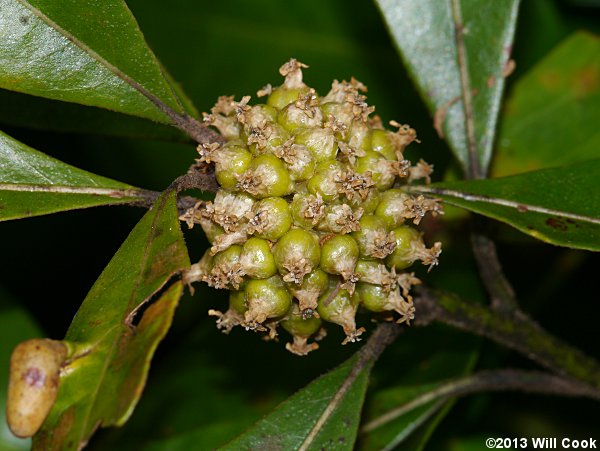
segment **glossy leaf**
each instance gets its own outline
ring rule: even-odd
[[[42,333],[39,327],[26,310],[15,303],[4,290],[0,289],[0,450],[7,451],[29,450],[31,446],[31,440],[27,439],[19,439],[12,434],[8,428],[6,421],[6,388],[8,384],[9,374],[9,363],[11,354],[13,350],[20,342],[33,338],[41,337]]]
[[[512,174],[577,162],[596,157],[600,154],[600,134],[597,123],[600,114],[600,38],[587,32],[578,32],[569,37],[516,83],[507,101],[498,140],[498,147],[493,166],[493,174],[499,176]]]
[[[440,410],[444,403],[434,399],[429,402],[411,409],[396,419],[385,425],[374,430],[367,436],[362,449],[367,450],[387,450],[394,449],[404,442],[430,419]],[[387,405],[387,411],[409,404],[414,398],[427,392],[427,386],[419,386],[415,387],[402,387],[379,393],[374,403],[378,403],[380,409]]]
[[[600,251],[600,198],[597,194],[600,175],[600,160],[596,159],[567,166],[542,170],[495,179],[439,183],[428,186],[415,187],[413,191],[432,194],[448,203],[504,222],[536,238],[549,243],[574,248]]]
[[[90,0],[83,2],[76,0],[0,0],[0,87],[6,89],[53,99],[100,107],[169,124],[169,118],[157,104],[161,103],[175,112],[184,113],[183,109],[169,82],[164,77],[162,69],[146,43],[132,14],[123,0]]]
[[[90,291],[73,320],[65,338],[72,350],[72,356],[61,377],[57,401],[41,430],[34,438],[34,449],[53,450],[76,450],[87,441],[96,428],[123,424],[131,414],[142,392],[151,358],[158,344],[169,329],[174,311],[183,290],[182,281],[175,282],[161,292],[173,275],[189,266],[187,252],[179,226],[175,192],[167,192],[159,198],[153,208],[141,220],[118,251]]]
[[[479,355],[481,340],[471,336],[466,336],[458,332],[435,328],[427,330],[411,330],[409,334],[401,339],[387,357],[395,361],[405,359],[413,350],[416,342],[419,347],[418,357],[409,366],[395,372],[392,387],[373,392],[365,409],[364,417],[359,438],[361,447],[363,451],[390,449],[409,450],[419,450],[424,448],[432,432],[451,407],[452,402],[436,396],[424,398],[433,390],[443,385],[446,380],[470,373],[473,369]],[[444,342],[445,352],[439,353],[439,342]]]
[[[463,95],[471,96],[473,128],[476,155],[481,174],[485,173],[490,161],[500,103],[504,87],[505,72],[509,61],[519,4],[519,0],[510,0],[489,2],[485,0],[400,0],[376,0],[400,54],[432,114],[437,115],[445,135],[456,157],[468,173],[470,165],[466,124],[467,119],[463,105]],[[457,16],[462,16],[465,65],[459,65],[457,30],[461,29]]]
[[[353,449],[372,363],[362,366],[359,352],[357,354],[335,369],[317,379],[287,400],[268,415],[257,423],[241,436],[221,448],[225,450],[254,449],[302,449],[306,450],[321,449]],[[356,377],[349,387],[343,388],[351,377]],[[352,374],[358,370],[358,374]]]
[[[69,210],[95,206],[121,204],[146,200],[151,196],[149,192],[106,178],[96,175],[61,162],[23,144],[0,132],[0,221],[35,216]]]

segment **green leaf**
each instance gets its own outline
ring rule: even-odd
[[[574,248],[600,251],[600,197],[596,195],[600,176],[600,158],[567,166],[536,171],[523,174],[495,179],[438,183],[428,186],[413,187],[413,191],[435,195],[446,202],[506,223],[533,237],[552,244]]]
[[[89,1],[71,0],[0,0],[0,87],[6,89],[48,98],[100,107],[165,123],[171,122],[164,110],[168,109],[181,114],[184,110],[155,57],[145,42],[142,34],[132,14],[122,0]]]
[[[434,389],[444,385],[447,380],[470,373],[474,367],[480,352],[481,339],[445,329],[429,329],[412,331],[399,340],[393,350],[394,354],[386,356],[395,361],[405,359],[410,355],[414,356],[414,343],[419,343],[419,358],[412,360],[410,366],[395,372],[394,384],[391,388],[381,389],[372,393],[366,408],[360,437],[361,451],[389,449],[418,450],[423,449],[434,429],[451,407],[453,401],[440,400],[443,394],[428,397]],[[445,352],[439,353],[439,342],[445,343]]]
[[[377,406],[375,411],[387,412],[406,406],[406,411],[388,423],[376,428],[368,430],[369,434],[365,438],[362,448],[364,450],[384,450],[394,449],[404,442],[440,410],[445,403],[435,399],[412,408],[410,402],[437,386],[437,384],[411,387],[407,386],[388,390],[378,393],[374,401]]]
[[[175,192],[171,191],[162,195],[153,207],[136,226],[92,288],[77,313],[64,339],[73,352],[61,378],[57,400],[41,430],[34,438],[34,449],[53,450],[74,450],[85,444],[96,428],[123,424],[131,414],[142,392],[153,353],[171,325],[173,313],[183,289],[182,281],[176,281],[161,292],[173,275],[189,266],[189,259],[179,226]]]
[[[370,355],[365,357],[359,352],[335,369],[317,379],[287,400],[239,437],[220,449],[227,450],[252,449],[300,449],[304,450],[323,449],[352,450],[355,441],[362,407],[374,358]]]
[[[600,37],[584,32],[577,32],[569,37],[516,83],[507,101],[498,140],[498,151],[495,156],[492,174],[499,176],[525,172],[542,168],[562,165],[597,157],[600,147],[600,130],[596,124],[600,114]]]
[[[7,451],[29,450],[31,446],[31,440],[27,439],[19,439],[13,435],[7,427],[6,418],[6,388],[8,384],[9,374],[9,363],[11,354],[14,348],[21,342],[33,338],[42,337],[42,333],[39,327],[30,315],[22,308],[15,303],[4,290],[0,288],[0,450]]]
[[[479,166],[479,174],[485,174],[490,161],[500,103],[504,87],[504,73],[509,61],[519,4],[518,0],[495,1],[479,0],[464,1],[456,0],[441,1],[437,0],[376,0],[387,23],[390,32],[407,67],[431,113],[442,120],[442,128],[455,155],[467,173],[474,169],[470,161],[467,127],[467,116],[463,107],[463,96],[469,97],[472,104],[472,120],[476,158]],[[464,64],[459,64],[459,51],[461,47],[457,35],[462,36],[464,44]],[[456,33],[462,29],[465,33]]]
[[[84,171],[59,161],[27,146],[0,132],[0,204],[0,221],[15,219],[95,206],[120,204],[138,202],[151,199],[151,193],[147,191]]]

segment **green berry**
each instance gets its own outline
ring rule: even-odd
[[[265,123],[251,131],[246,138],[249,150],[252,155],[257,156],[266,153],[275,153],[276,150],[290,139],[290,134],[282,127],[276,123]]]
[[[238,289],[243,282],[243,273],[240,262],[240,257],[242,250],[242,246],[236,245],[231,245],[226,249],[218,253],[213,257],[210,271],[205,279],[208,285],[218,289],[227,288],[231,288]]]
[[[337,274],[342,275],[344,279],[348,279],[353,274],[359,254],[359,250],[358,245],[354,239],[348,235],[335,235],[324,242],[321,251],[320,267],[325,271],[331,274]]]
[[[269,318],[275,318],[284,316],[290,309],[292,303],[291,296],[278,275],[267,279],[252,279],[247,282],[244,289],[246,304],[248,309],[245,315],[245,320],[250,324],[261,324]]]
[[[356,286],[356,293],[359,298],[362,305],[367,309],[374,312],[381,312],[387,310],[387,299],[389,295],[389,290],[387,293],[382,286],[368,283],[359,282]]]
[[[345,204],[337,204],[326,206],[324,216],[317,227],[320,230],[326,232],[344,234],[359,230],[360,230],[359,220],[363,213],[362,209],[353,210],[350,206],[344,203]]]
[[[239,259],[242,251],[242,246],[238,245],[233,245],[215,255],[214,254],[212,268],[230,266],[239,263]]]
[[[359,260],[356,265],[355,269],[355,273],[361,282],[366,282],[377,285],[381,285],[389,288],[396,285],[398,277],[393,271],[389,271],[381,260]]]
[[[293,189],[292,181],[289,173],[283,161],[271,154],[264,154],[254,158],[251,162],[247,171],[242,175],[238,181],[239,188],[258,198],[278,196],[283,196],[289,194]]]
[[[275,275],[277,272],[275,261],[268,242],[263,239],[252,237],[247,240],[244,244],[239,259],[243,272],[248,276],[255,279],[264,279]]]
[[[361,280],[366,276],[374,271],[377,271],[379,267],[382,263],[381,261],[373,260],[367,260],[359,259],[356,264],[355,271],[358,275]]]
[[[249,221],[248,232],[260,238],[275,241],[285,234],[290,229],[292,222],[292,218],[289,205],[285,200],[280,197],[269,197],[260,201],[253,206]]]
[[[267,100],[267,104],[279,110],[290,104],[295,102],[302,96],[307,95],[309,88],[305,86],[300,88],[288,88],[283,86],[273,89]]]
[[[364,214],[370,214],[374,213],[380,201],[381,197],[380,192],[376,189],[369,189],[367,196],[364,200],[360,196],[356,196],[351,199],[347,199],[348,204],[355,210],[361,208]]]
[[[245,125],[250,128],[260,127],[259,126],[264,123],[272,123],[276,122],[278,113],[278,109],[271,105],[265,104],[258,104],[251,107],[249,112],[245,114]]]
[[[338,175],[343,169],[340,162],[334,161],[325,161],[316,166],[315,175],[307,182],[307,188],[310,193],[316,195],[320,195],[325,202],[331,202],[335,200],[339,197],[339,188],[336,179]]]
[[[394,251],[386,259],[386,263],[388,266],[396,268],[397,270],[404,269],[412,265],[415,259],[411,256],[413,246],[418,243],[422,245],[423,241],[420,232],[412,227],[404,225],[393,230],[392,232],[395,238],[396,245]]]
[[[239,314],[243,315],[247,310],[245,295],[244,291],[240,290],[231,290],[229,298],[229,309],[233,310]]]
[[[319,298],[317,311],[322,319],[342,326],[347,337],[342,344],[346,344],[349,341],[355,341],[357,336],[361,334],[364,329],[356,329],[355,317],[358,304],[358,297],[350,295],[348,291],[337,287],[335,280],[332,280],[328,289]]]
[[[286,349],[291,352],[298,355],[305,355],[314,350],[318,349],[318,345],[315,343],[308,344],[308,338],[317,333],[321,328],[321,320],[315,316],[305,319],[297,304],[293,304],[292,308],[286,319],[280,323],[286,331],[291,334],[294,342],[286,344]]]
[[[299,307],[305,317],[311,317],[317,309],[317,301],[320,295],[327,289],[329,282],[329,277],[323,270],[316,268],[305,276],[301,284],[290,282],[287,285],[288,289],[291,293],[299,302]]]
[[[333,131],[328,128],[312,127],[314,128],[306,128],[295,131],[295,142],[306,146],[313,156],[317,163],[335,159],[338,147]]]
[[[241,142],[234,141],[227,144],[218,150],[217,154],[214,159],[215,161],[215,176],[221,187],[228,190],[232,190],[236,188],[238,177],[242,175],[248,168],[251,162],[252,156]]]
[[[390,138],[391,132],[381,129],[373,129],[371,136],[371,150],[372,150],[381,154],[388,160],[396,160],[395,146]]]
[[[408,322],[413,319],[415,310],[410,297],[408,301],[402,297],[397,289],[391,291],[381,286],[368,283],[358,283],[356,286],[356,294],[360,300],[362,306],[368,310],[378,313],[388,311],[394,311],[400,314],[400,319],[396,322]]]
[[[318,224],[320,220],[324,217],[325,211],[325,205],[320,195],[304,194],[295,194],[290,207],[294,224],[306,229],[311,229]]]
[[[300,284],[306,274],[310,273],[314,268],[318,266],[320,259],[320,249],[318,240],[314,234],[302,229],[292,229],[282,236],[273,248],[273,253],[277,267],[284,281]]]
[[[371,131],[370,127],[366,123],[359,121],[353,121],[351,126],[349,132],[347,139],[349,145],[354,148],[367,151],[371,149]]]
[[[284,161],[292,179],[296,182],[300,182],[309,179],[314,174],[315,168],[315,161],[312,154],[305,146],[298,144],[292,144],[291,142],[287,142],[282,146],[281,146],[274,151],[275,155],[282,159]]]
[[[294,132],[299,129],[309,127],[318,127],[322,125],[323,119],[323,115],[318,105],[316,93],[311,89],[304,95],[300,97],[297,101],[286,106],[279,111],[277,120],[280,125],[290,132]]]
[[[392,187],[396,178],[397,170],[391,162],[387,160],[379,153],[371,151],[366,151],[364,156],[357,158],[355,169],[359,174],[369,174],[375,185],[380,191],[384,191]]]
[[[350,105],[337,102],[326,102],[321,104],[321,109],[323,113],[324,117],[329,118],[327,117],[333,116],[336,120],[340,122],[348,128],[350,128],[352,124],[353,118],[352,109]]]
[[[404,214],[406,210],[404,203],[404,201],[410,197],[399,189],[390,189],[381,194],[381,199],[375,211],[375,215],[385,221],[387,227],[390,229],[397,227],[404,223]]]
[[[307,338],[315,334],[320,329],[322,322],[319,318],[312,316],[311,318],[305,319],[297,304],[293,304],[292,308],[288,317],[281,322],[284,329],[292,335]]]
[[[352,233],[353,238],[357,241],[359,247],[361,258],[366,259],[371,259],[375,258],[379,259],[384,258],[392,252],[395,245],[393,238],[387,231],[384,220],[374,215],[365,215],[359,220],[360,230]]]

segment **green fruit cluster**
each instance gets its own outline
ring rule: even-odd
[[[222,145],[216,143],[199,145],[200,162],[214,164],[216,179],[221,187],[213,202],[200,202],[182,217],[189,225],[200,224],[212,245],[203,258],[186,275],[187,282],[204,281],[214,288],[231,290],[229,309],[224,313],[214,310],[209,313],[218,317],[217,326],[227,332],[239,324],[249,330],[267,332],[267,338],[276,338],[279,324],[293,336],[293,342],[286,345],[288,350],[301,356],[318,347],[308,339],[324,336],[323,321],[343,326],[346,337],[344,343],[355,340],[365,330],[356,326],[355,316],[359,308],[396,317],[398,322],[408,322],[415,316],[410,289],[420,281],[405,270],[418,260],[429,267],[436,265],[441,251],[440,242],[426,248],[421,234],[415,227],[426,213],[439,214],[441,209],[435,200],[406,193],[403,187],[417,178],[428,180],[433,168],[422,160],[414,166],[402,156],[406,146],[416,139],[416,132],[409,126],[391,122],[397,131],[386,130],[378,117],[369,117],[374,109],[366,103],[366,87],[356,80],[334,82],[328,94],[321,97],[302,81],[302,68],[307,67],[293,59],[279,68],[286,81],[279,87],[264,86],[257,95],[266,98],[266,103],[250,106],[248,96],[237,102],[231,97],[221,97],[205,119],[206,123],[217,128],[227,141]]]

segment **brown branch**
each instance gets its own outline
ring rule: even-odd
[[[198,163],[191,166],[186,174],[179,177],[171,183],[169,189],[175,189],[179,192],[190,189],[197,189],[210,192],[215,192],[220,188],[216,180],[214,172],[214,167],[211,165],[207,165],[204,163]]]
[[[460,73],[462,94],[465,119],[465,129],[467,137],[468,154],[469,162],[467,170],[467,178],[473,179],[483,177],[479,163],[477,152],[477,146],[475,138],[474,122],[473,118],[472,91],[470,85],[470,79],[468,71],[468,67],[466,51],[464,40],[464,26],[462,22],[462,16],[460,4],[460,0],[452,0],[452,11],[455,28],[455,38],[457,49],[457,56]]]
[[[479,272],[481,278],[491,299],[491,308],[496,311],[503,314],[509,314],[518,311],[519,307],[513,288],[504,273],[498,257],[495,243],[489,237],[483,229],[486,223],[480,218],[474,218],[473,230],[471,234],[471,243],[473,252]]]
[[[172,119],[175,126],[184,132],[195,141],[201,144],[207,144],[217,142],[221,144],[225,143],[225,138],[217,132],[207,127],[196,119],[186,114],[181,115],[176,113],[161,102],[159,101],[161,105],[156,105],[162,108],[160,109]],[[165,106],[167,110],[163,109],[161,106]]]
[[[434,321],[452,326],[465,331],[489,338],[497,343],[516,351],[533,361],[558,374],[587,383],[596,388],[600,388],[600,364],[594,359],[550,334],[522,312],[516,312],[510,315],[501,315],[484,306],[465,302],[451,294],[427,289],[421,287],[414,302],[417,314],[414,322],[415,326],[425,326]]]
[[[425,393],[398,407],[387,412],[366,424],[361,429],[360,433],[366,433],[378,428],[414,409],[436,400],[446,401],[451,398],[485,392],[494,392],[515,391],[527,393],[573,397],[585,397],[600,400],[600,390],[575,380],[539,371],[528,371],[513,369],[502,369],[500,370],[486,370],[464,377],[450,380],[434,389]]]
[[[139,199],[126,204],[125,205],[150,209],[154,204],[160,195],[160,192],[147,190],[144,190],[139,193],[144,195],[139,197]],[[190,196],[182,196],[177,199],[177,207],[179,215],[183,215],[188,209],[195,206],[200,200],[194,197]]]

